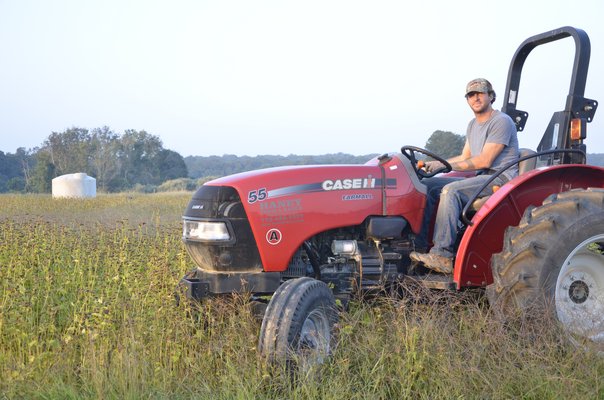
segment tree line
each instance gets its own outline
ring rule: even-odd
[[[52,132],[40,147],[27,151],[23,148],[18,148],[15,154],[0,152],[0,192],[36,192],[47,193],[51,191],[52,178],[68,173],[85,172],[96,179],[98,190],[108,192],[131,190],[137,186],[158,185],[165,181],[187,177],[188,173],[183,157],[178,153],[164,148],[159,137],[150,134],[143,130],[126,130],[123,134],[119,134],[106,127],[89,130],[75,127],[61,132]]]
[[[60,132],[53,132],[40,147],[28,151],[21,147],[13,154],[0,152],[0,192],[50,192],[52,178],[68,173],[85,172],[96,179],[99,190],[107,192],[134,190],[144,191],[167,190],[193,190],[207,180],[236,173],[265,168],[292,165],[333,164],[362,164],[378,154],[354,155],[340,153],[317,155],[275,155],[239,156],[226,154],[221,156],[189,156],[184,158],[178,153],[164,148],[159,138],[144,131],[126,130],[121,136],[107,127],[93,129],[73,128]],[[427,150],[447,158],[461,153],[466,137],[447,131],[436,130],[424,145]],[[604,154],[588,154],[588,164],[604,166]]]
[[[297,155],[291,154],[287,156],[272,155],[246,156],[227,155],[217,156],[189,156],[184,158],[191,178],[206,180],[215,177],[219,177],[241,172],[265,168],[292,165],[337,164],[363,164],[378,154],[354,155],[342,153],[319,155]],[[436,130],[430,137],[425,145],[426,149],[447,158],[461,153],[466,137],[447,131]]]
[[[272,155],[246,156],[227,155],[219,156],[189,156],[184,158],[191,178],[200,179],[202,182],[214,178],[247,171],[263,168],[291,165],[332,164],[363,164],[378,154],[371,154],[358,156],[342,153],[320,155],[295,155],[291,154],[287,156]],[[449,131],[435,130],[424,145],[425,149],[444,158],[449,158],[461,154],[465,141],[465,135],[460,135]],[[593,165],[604,166],[604,154],[587,154],[587,163]]]
[[[245,156],[239,156],[228,154],[220,156],[190,156],[184,158],[191,178],[200,178],[219,177],[241,172],[265,168],[292,165],[335,164],[360,164],[366,162],[376,154],[358,156],[341,153],[333,153],[335,154],[315,155],[297,155],[291,154],[287,156],[273,155]]]

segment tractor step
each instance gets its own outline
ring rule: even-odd
[[[405,276],[404,280],[419,284],[429,289],[452,290],[456,290],[456,284],[451,274],[446,274],[434,273],[433,272],[422,275]]]

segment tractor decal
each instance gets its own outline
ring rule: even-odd
[[[367,200],[371,200],[374,198],[373,194],[368,194],[362,193],[360,194],[347,194],[342,196],[342,201]]]
[[[314,192],[319,192],[323,190],[320,183],[311,183],[309,184],[305,184],[286,187],[275,189],[268,191],[268,197],[272,198],[290,195],[296,194],[300,194]]]
[[[329,180],[325,180],[322,184],[322,188],[327,191],[336,190],[363,189],[370,189],[375,188],[376,184],[376,179],[371,177],[366,178],[343,179]]]
[[[301,199],[286,199],[288,200],[267,201],[260,204],[261,220],[263,225],[285,224],[294,223],[300,223],[304,222],[304,217]]]
[[[273,198],[285,196],[315,192],[342,190],[355,190],[364,189],[369,190],[376,189],[380,189],[382,185],[382,179],[369,177],[365,178],[355,178],[328,180],[318,183],[314,183],[290,186],[267,191],[267,198]],[[386,179],[386,188],[391,189],[396,189],[397,185],[397,180],[393,178]]]
[[[268,243],[272,245],[276,245],[280,243],[282,238],[282,234],[280,230],[275,228],[268,230],[266,234],[266,239]]]

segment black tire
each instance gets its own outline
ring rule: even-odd
[[[518,226],[509,228],[505,233],[503,251],[492,258],[492,267],[494,283],[486,290],[491,304],[499,314],[508,317],[520,315],[529,316],[544,315],[556,318],[575,344],[581,342],[604,352],[604,190],[594,188],[573,190],[549,196],[540,207],[529,207],[525,212]]]
[[[323,363],[331,353],[335,345],[334,329],[338,319],[335,299],[332,292],[324,282],[306,277],[286,281],[279,287],[273,296],[267,308],[261,327],[259,339],[259,352],[271,362],[281,364],[285,363],[289,367],[305,367]]]

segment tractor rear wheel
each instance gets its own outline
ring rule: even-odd
[[[530,312],[552,316],[558,320],[573,343],[585,345],[604,353],[604,189],[578,189],[549,196],[540,207],[529,207],[525,212],[518,226],[508,228],[505,235],[503,251],[492,258],[492,267],[494,282],[487,291],[491,303],[497,311],[508,317],[518,312],[531,316]]]
[[[334,331],[338,318],[335,299],[332,292],[324,282],[306,277],[286,281],[278,288],[268,305],[261,327],[259,339],[259,352],[271,362],[278,364],[285,363],[290,368],[306,370],[312,366],[323,363],[332,351],[335,344]]]

